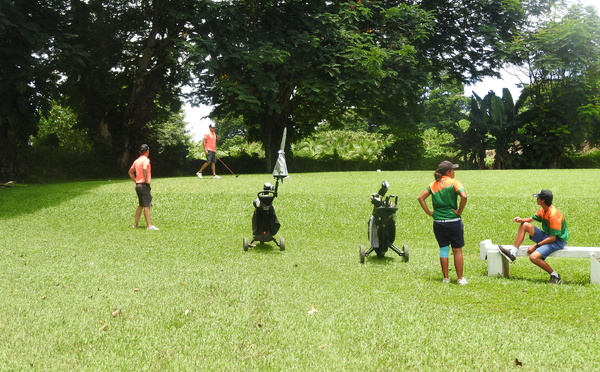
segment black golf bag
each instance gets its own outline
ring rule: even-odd
[[[285,250],[284,238],[280,238],[279,242],[274,238],[281,226],[276,214],[275,209],[272,204],[277,195],[277,189],[269,183],[265,183],[262,190],[258,192],[257,197],[253,202],[254,210],[252,217],[252,224],[253,238],[251,242],[244,238],[243,246],[243,250],[247,251],[250,246],[254,247],[254,242],[266,243],[272,241],[279,247],[281,251]]]
[[[258,193],[257,198],[253,203],[255,209],[253,213],[252,220],[253,240],[263,242],[261,243],[267,242],[272,240],[274,235],[279,231],[280,225],[279,221],[276,215],[275,209],[272,204],[275,197],[273,191],[262,191]]]
[[[379,192],[371,195],[371,202],[373,206],[372,215],[368,222],[368,236],[370,244],[370,249],[366,251],[363,245],[360,246],[360,262],[364,263],[366,257],[374,251],[379,258],[383,258],[388,250],[391,249],[399,255],[404,257],[404,262],[408,261],[408,246],[404,245],[401,250],[394,245],[396,230],[396,217],[398,196],[392,195],[385,197],[389,187],[388,181],[383,181]]]

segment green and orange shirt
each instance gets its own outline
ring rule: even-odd
[[[457,199],[460,192],[464,190],[463,185],[457,180],[447,176],[443,176],[442,178],[431,183],[426,189],[432,195],[433,210],[434,208],[433,215],[434,220],[450,220],[460,218],[453,210],[459,209]]]
[[[561,240],[566,242],[569,238],[569,234],[568,230],[567,223],[562,213],[554,206],[550,206],[546,212],[542,207],[531,217],[536,221],[541,222],[542,226],[542,231],[549,235],[555,235],[557,239]]]

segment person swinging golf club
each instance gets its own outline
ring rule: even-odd
[[[499,252],[507,259],[509,263],[513,263],[516,259],[519,247],[524,240],[525,233],[529,234],[530,238],[535,244],[531,245],[527,250],[531,262],[538,266],[550,274],[550,278],[549,283],[558,284],[563,283],[560,275],[555,271],[551,267],[545,260],[553,252],[564,248],[569,238],[569,233],[566,220],[563,215],[556,207],[552,205],[553,199],[553,195],[551,191],[543,188],[539,193],[532,195],[537,198],[537,203],[541,208],[531,217],[527,218],[515,217],[513,221],[520,224],[512,247],[505,247],[498,245]],[[542,230],[530,223],[534,221],[541,222]]]
[[[209,131],[204,136],[203,141],[203,145],[207,160],[201,167],[196,174],[202,180],[202,172],[210,163],[213,176],[213,178],[217,179],[222,178],[216,174],[216,141],[217,141],[214,124],[209,124]]]

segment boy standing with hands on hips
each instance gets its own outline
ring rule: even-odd
[[[159,230],[156,226],[152,225],[150,215],[150,207],[152,206],[151,183],[151,168],[150,161],[148,157],[150,152],[149,146],[146,144],[141,144],[139,151],[140,157],[135,160],[128,172],[129,177],[136,183],[135,190],[138,197],[139,205],[136,211],[134,223],[133,227],[137,229],[139,220],[143,210],[147,228],[147,230]]]

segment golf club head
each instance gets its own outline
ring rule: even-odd
[[[383,181],[381,185],[381,187],[379,191],[378,190],[378,194],[382,196],[383,197],[387,192],[389,188],[389,183],[387,181]]]

